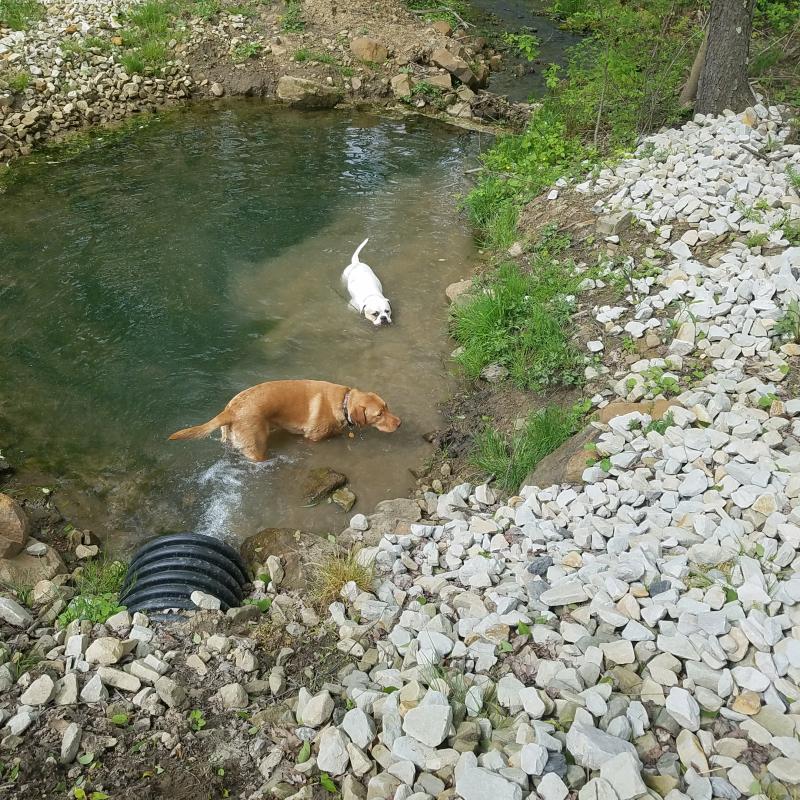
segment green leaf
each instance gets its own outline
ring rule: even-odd
[[[123,727],[127,725],[129,721],[129,716],[125,713],[119,713],[113,715],[110,719],[113,724],[119,726]]]
[[[509,652],[513,651],[513,647],[510,642],[506,641],[502,641],[499,645],[501,652]]]
[[[311,753],[311,745],[310,741],[305,741],[302,746],[298,754],[297,761],[298,764],[302,764],[309,760]]]
[[[756,555],[760,558],[764,557],[765,551],[765,547],[760,543],[756,545],[755,550]]]
[[[73,788],[72,793],[75,800],[86,800],[86,794],[83,788],[77,786]]]
[[[725,594],[726,602],[733,602],[738,600],[738,595],[735,589],[726,586],[724,590]]]
[[[248,734],[252,735],[256,735],[260,730],[260,726],[255,725],[248,727]]]
[[[416,598],[418,603],[423,606],[427,604],[427,599],[422,595],[421,595],[417,598]]]
[[[519,622],[517,627],[517,631],[518,635],[522,636],[526,635],[530,635],[531,629],[529,625],[523,622]]]
[[[78,762],[82,765],[87,765],[91,764],[94,759],[94,753],[86,753],[78,757]]]
[[[328,791],[329,793],[334,794],[338,793],[338,789],[336,785],[329,775],[325,772],[320,772],[320,785]]]
[[[89,796],[89,800],[109,800],[109,795],[103,792],[99,791],[93,791]]]
[[[383,688],[383,692],[387,694],[390,694],[399,690],[398,687],[392,686],[388,686]]]

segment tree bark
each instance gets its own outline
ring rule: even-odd
[[[705,61],[699,81],[695,112],[707,114],[719,114],[728,109],[739,112],[752,103],[753,98],[748,81],[749,49],[755,0],[711,0],[711,4]]]

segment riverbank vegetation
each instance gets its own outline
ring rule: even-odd
[[[478,279],[470,300],[452,310],[452,332],[459,345],[457,358],[467,377],[475,380],[490,363],[502,367],[515,387],[537,393],[536,408],[545,403],[547,391],[581,385],[589,361],[571,323],[578,283],[573,265],[561,250],[547,244],[559,237],[551,226],[538,231],[539,241],[519,241],[531,236],[520,232],[518,224],[524,206],[560,180],[583,175],[634,150],[641,137],[664,126],[680,124],[694,114],[686,88],[708,30],[708,3],[691,0],[552,0],[551,11],[562,26],[583,35],[564,68],[543,64],[548,91],[524,132],[500,137],[482,156],[480,178],[463,203],[496,267]],[[749,81],[767,102],[800,106],[800,8],[797,0],[755,0]],[[532,466],[581,426],[572,410],[547,408],[526,420],[523,430],[510,431],[489,421],[487,427],[476,434],[470,462],[513,492]],[[525,252],[524,259],[510,260],[506,250],[514,243],[518,256]],[[630,289],[625,281],[617,281],[620,294]]]

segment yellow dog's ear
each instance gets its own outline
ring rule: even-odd
[[[352,410],[351,417],[356,424],[360,426],[367,426],[366,414],[366,410],[364,406],[358,406]]]

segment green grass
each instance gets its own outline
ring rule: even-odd
[[[747,237],[746,242],[747,246],[751,248],[759,247],[767,243],[769,238],[767,233],[753,233]]]
[[[302,15],[302,7],[298,0],[286,0],[286,9],[280,20],[280,27],[282,31],[292,33],[301,32],[305,29],[306,25]]]
[[[171,39],[179,39],[182,33],[177,26],[183,4],[177,0],[149,0],[143,4],[132,7],[122,16],[127,26],[119,33],[123,40],[123,44],[119,59],[129,74],[155,72],[162,68],[168,59],[168,44]]]
[[[31,24],[44,17],[46,8],[36,0],[0,0],[0,23],[15,30],[23,30],[28,28]]]
[[[30,73],[21,70],[5,76],[3,79],[11,91],[18,93],[23,92],[30,85],[31,79]]]
[[[300,48],[293,53],[295,61],[300,62],[313,61],[326,64],[336,65],[337,63],[336,59],[332,54],[323,52],[315,51],[308,48]]]
[[[579,429],[583,418],[583,409],[564,409],[553,405],[534,413],[529,417],[523,430],[512,435],[507,435],[490,426],[476,436],[471,456],[471,463],[489,475],[494,475],[498,485],[510,492],[516,491],[527,476],[543,458],[554,451]]]
[[[209,21],[221,12],[222,8],[221,4],[219,0],[196,0],[192,9],[193,13],[198,17]]]
[[[536,390],[559,385],[577,385],[582,382],[585,359],[571,340],[569,323],[573,305],[567,297],[577,291],[580,280],[571,262],[559,260],[547,245],[552,230],[533,251],[531,271],[525,271],[514,263],[506,263],[480,283],[468,302],[453,309],[451,324],[452,334],[463,349],[457,359],[469,378],[476,378],[488,364],[499,364],[507,369],[513,382],[519,387]]]

